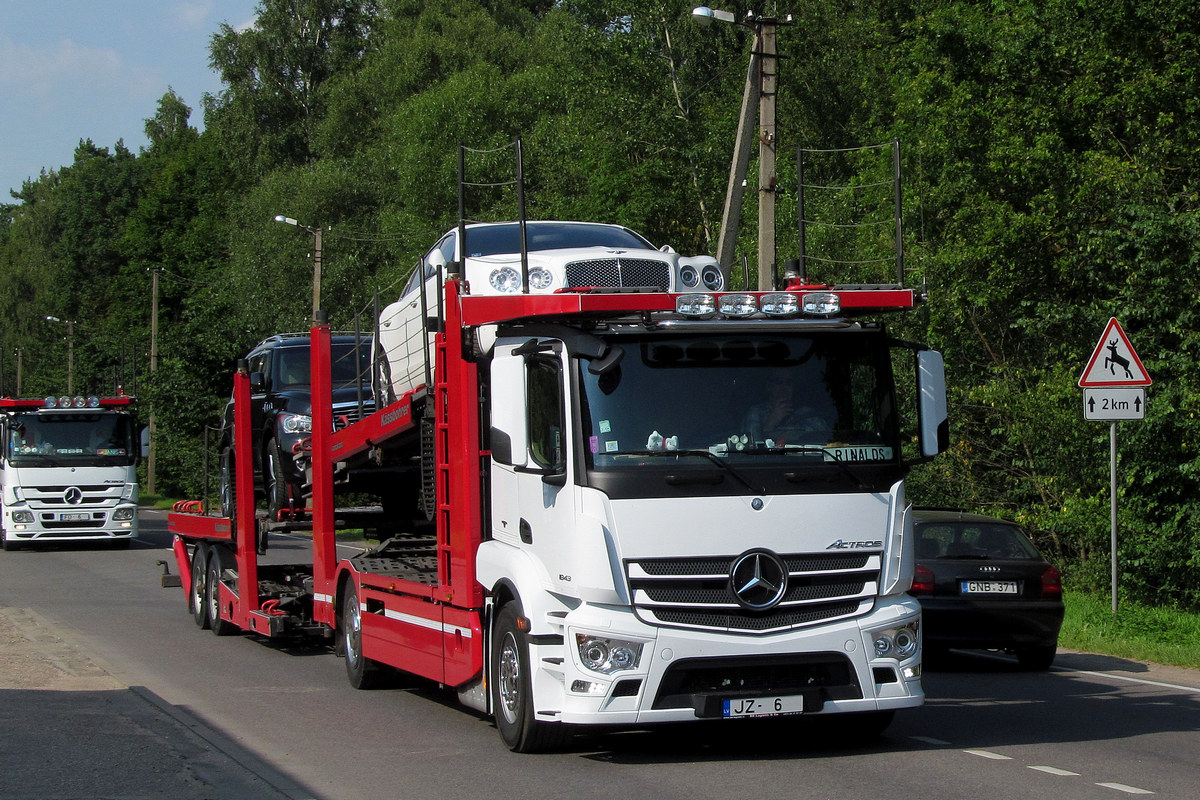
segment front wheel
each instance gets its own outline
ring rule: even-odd
[[[381,682],[381,669],[379,664],[363,655],[362,613],[355,586],[351,582],[347,587],[341,606],[340,627],[341,649],[344,657],[348,681],[353,688],[360,689],[376,688]]]
[[[519,614],[515,603],[507,603],[501,609],[496,618],[491,664],[492,703],[498,732],[507,746],[514,752],[526,753],[552,749],[562,744],[567,739],[563,724],[536,721],[532,699],[529,653],[526,634],[518,625]]]

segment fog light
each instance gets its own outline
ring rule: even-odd
[[[676,311],[682,315],[698,318],[710,317],[716,313],[716,300],[711,294],[690,293],[679,295],[676,300]]]
[[[760,298],[760,306],[762,311],[769,316],[789,316],[798,314],[800,310],[800,303],[799,298],[795,293],[767,293]]]
[[[803,309],[805,314],[820,315],[832,315],[840,312],[840,296],[831,292],[814,292],[803,295]]]
[[[719,312],[725,316],[739,318],[748,317],[758,312],[758,305],[757,298],[751,294],[738,293],[722,295],[719,299]]]

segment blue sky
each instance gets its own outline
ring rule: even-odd
[[[158,101],[170,86],[192,110],[191,125],[202,129],[201,97],[220,90],[220,78],[209,68],[208,42],[223,21],[240,30],[254,21],[257,0],[0,0],[0,203],[11,202],[9,189],[19,189],[24,180],[71,164],[77,143],[84,138],[111,150],[119,139],[134,152],[145,146],[144,121],[155,113]]]

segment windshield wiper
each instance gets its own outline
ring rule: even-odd
[[[856,483],[857,487],[861,489],[869,488],[867,483],[839,457],[836,452],[825,446],[808,444],[810,445],[789,445],[784,452],[797,452],[807,454],[817,454],[825,456],[839,467],[844,474]],[[794,473],[786,473],[785,478],[791,482],[796,482],[802,479]],[[770,453],[777,451],[762,448]]]
[[[732,465],[705,449],[684,449],[682,450],[629,451],[620,451],[611,455],[619,455],[645,457],[694,456],[705,458],[731,475],[748,489],[755,493],[766,494],[766,487],[757,487],[750,483],[738,470],[734,469]],[[668,480],[671,480],[672,476],[668,476]]]

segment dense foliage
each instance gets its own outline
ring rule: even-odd
[[[30,395],[64,391],[69,344],[75,390],[109,391],[121,382],[156,412],[159,433],[156,478],[161,492],[196,496],[204,481],[201,439],[225,399],[232,361],[266,333],[307,328],[311,304],[311,236],[271,220],[280,213],[324,229],[322,301],[335,327],[367,326],[375,293],[387,303],[417,257],[456,219],[456,144],[487,150],[524,140],[530,216],[621,222],[683,252],[714,251],[750,43],[743,26],[696,26],[688,3],[671,0],[261,0],[257,28],[214,35],[210,63],[224,81],[220,96],[201,98],[205,126],[198,133],[185,100],[168,91],[145,124],[149,145],[138,153],[81,140],[72,164],[22,185],[0,215],[0,391]],[[1200,387],[1197,259],[1200,242],[1200,23],[1185,0],[833,1],[798,5],[779,33],[779,260],[796,255],[795,148],[836,149],[899,140],[903,154],[908,283],[929,288],[929,304],[900,331],[938,347],[947,356],[955,439],[952,451],[914,473],[910,494],[922,503],[960,505],[1015,518],[1037,529],[1076,586],[1108,585],[1108,425],[1083,422],[1077,377],[1108,317],[1119,317],[1154,379],[1146,421],[1119,425],[1122,591],[1146,602],[1200,609]],[[513,192],[503,187],[472,193],[467,213],[482,220],[513,217]],[[157,272],[160,290],[157,370],[149,372],[151,277]],[[746,203],[738,249],[755,263],[756,209]],[[511,175],[506,153],[481,157],[480,171]],[[859,213],[860,202],[829,206],[834,215]]]

